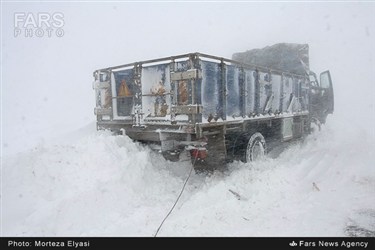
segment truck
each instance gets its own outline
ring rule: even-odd
[[[308,44],[290,44],[283,43],[235,54],[230,59],[196,52],[186,54],[136,62],[95,70],[93,74],[94,78],[93,87],[95,91],[96,105],[94,110],[97,120],[97,130],[110,130],[117,134],[126,135],[135,141],[145,143],[171,161],[190,160],[196,170],[208,170],[225,169],[226,164],[233,161],[252,162],[263,158],[269,150],[276,146],[301,138],[310,133],[313,127],[318,127],[325,122],[328,114],[332,114],[334,109],[334,100],[331,76],[329,71],[322,72],[318,81],[316,74],[309,69]]]

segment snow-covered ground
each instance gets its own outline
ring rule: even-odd
[[[310,135],[305,141],[291,146],[278,157],[251,164],[236,162],[230,164],[228,171],[211,175],[192,175],[180,200],[160,231],[159,236],[375,236],[375,84],[374,80],[375,58],[375,3],[322,3],[301,2],[259,3],[248,2],[236,3],[176,3],[114,3],[66,3],[62,1],[58,3],[40,2],[1,2],[1,71],[0,101],[1,125],[1,197],[0,236],[153,236],[161,222],[175,201],[189,173],[190,163],[169,163],[159,155],[127,138],[95,130],[93,109],[95,105],[92,73],[95,69],[132,62],[187,53],[195,51],[230,58],[233,53],[283,42],[310,44],[310,67],[318,74],[328,69],[331,73],[335,92],[335,111],[321,132]],[[26,37],[25,33],[15,37],[16,13],[37,16],[56,13],[64,14],[64,37]]]
[[[237,162],[230,164],[228,172],[210,175],[192,175],[178,204],[159,232],[159,236],[330,236],[365,235],[375,231],[375,150],[374,140],[364,130],[349,130],[349,124],[330,118],[322,131],[311,135],[304,141],[291,146],[276,158],[250,164]],[[123,136],[113,136],[107,132],[97,132],[93,123],[62,140],[38,145],[33,149],[5,159],[3,163],[3,223],[3,235],[8,236],[153,236],[162,220],[173,204],[189,172],[189,163],[175,163],[167,162],[148,148],[140,145]]]

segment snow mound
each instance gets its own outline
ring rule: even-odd
[[[192,175],[177,206],[160,231],[159,236],[343,236],[359,234],[353,227],[365,229],[362,234],[375,231],[374,213],[365,212],[368,223],[364,222],[363,211],[375,211],[374,139],[365,130],[345,130],[341,122],[330,121],[321,132],[310,135],[304,141],[291,146],[275,159],[268,158],[264,161],[248,164],[237,162],[230,164],[226,172],[216,172],[211,175]],[[114,136],[107,132],[91,132],[73,136],[76,140],[51,144],[41,144],[31,150],[3,160],[2,224],[4,236],[152,236],[176,199],[190,168],[189,162],[170,163],[157,154],[124,136]]]

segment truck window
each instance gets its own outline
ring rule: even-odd
[[[320,75],[320,83],[322,88],[329,89],[331,84],[330,76],[328,71],[324,72]]]

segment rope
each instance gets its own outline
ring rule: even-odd
[[[180,193],[177,198],[174,204],[159,226],[154,236],[154,237],[158,237],[157,236],[161,228],[166,220],[172,212],[179,200],[183,193],[187,183],[190,177],[195,164],[197,159],[198,154],[195,155],[194,161],[192,165],[188,176],[186,180],[185,181]]]

